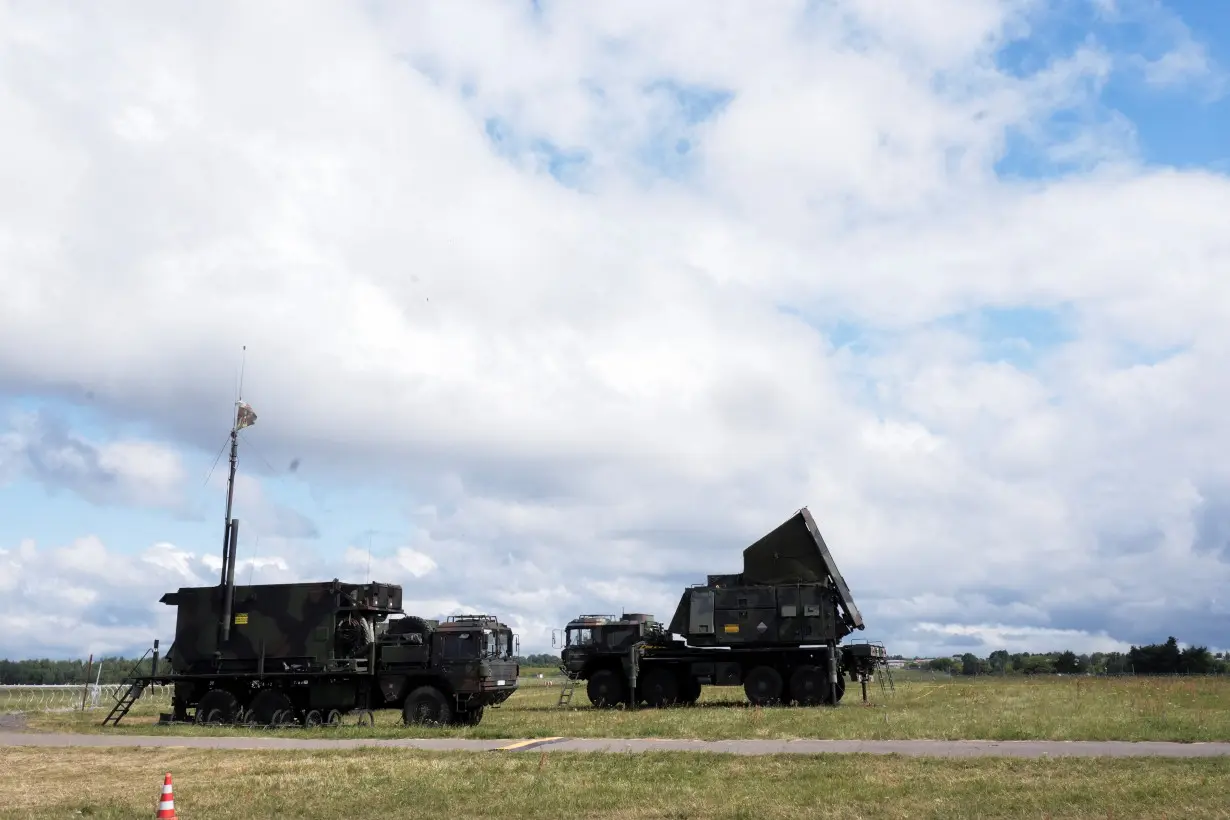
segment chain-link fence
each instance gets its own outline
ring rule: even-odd
[[[109,710],[124,692],[128,684],[59,684],[53,685],[31,684],[0,685],[0,714],[8,713],[59,712],[103,709]],[[157,684],[146,686],[138,702],[169,706],[171,698],[171,687]]]

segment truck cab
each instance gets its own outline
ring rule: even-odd
[[[563,647],[561,653],[561,670],[570,680],[587,680],[587,695],[593,704],[607,705],[629,702],[629,681],[635,680],[635,671],[639,658],[637,651],[647,646],[662,647],[676,643],[652,615],[641,613],[627,613],[621,616],[607,615],[582,615],[570,621],[563,630]]]
[[[488,703],[500,703],[517,688],[520,664],[516,661],[517,641],[511,629],[490,615],[454,615],[437,626],[433,634],[433,650],[443,667],[448,668],[454,676],[471,678],[476,684],[478,692],[492,695],[484,700]],[[498,695],[507,692],[503,698]]]

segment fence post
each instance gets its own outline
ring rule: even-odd
[[[87,667],[85,672],[82,696],[81,710],[84,712],[86,708],[86,702],[90,686],[89,676],[92,668],[92,653],[90,653],[87,663]]]

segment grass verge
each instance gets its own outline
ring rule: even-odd
[[[1230,762],[1221,759],[1167,760],[1122,759],[1030,760],[1005,759],[941,760],[872,756],[782,756],[753,758],[695,753],[601,754],[557,753],[438,754],[395,750],[336,752],[233,752],[163,749],[14,749],[6,750],[6,778],[0,778],[0,818],[96,817],[109,818],[152,817],[165,771],[173,773],[176,808],[181,817],[240,818],[285,816],[312,818],[399,816],[465,818],[499,817],[732,818],[820,817],[885,818],[1202,817],[1230,817]]]
[[[586,737],[645,737],[707,739],[761,738],[1071,740],[1230,741],[1230,678],[1048,678],[990,678],[900,682],[892,695],[873,687],[870,706],[862,705],[856,688],[849,689],[841,708],[750,708],[744,704],[741,689],[708,687],[697,707],[660,710],[595,710],[580,689],[570,708],[557,708],[558,687],[525,684],[500,710],[489,710],[479,727],[438,729],[401,726],[399,710],[377,712],[375,728],[305,729],[279,730],[312,737],[430,737],[525,738],[555,736]],[[27,727],[35,731],[201,734],[230,734],[250,731],[236,728],[156,727],[157,705],[141,705],[116,728],[99,727],[105,711],[28,714]]]

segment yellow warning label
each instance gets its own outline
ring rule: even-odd
[[[236,613],[234,616],[234,625],[246,625],[248,622],[248,613]]]
[[[739,633],[739,628],[738,624],[727,624],[723,626],[726,633]]]

